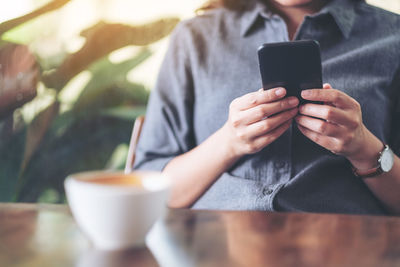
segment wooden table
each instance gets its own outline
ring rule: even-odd
[[[98,251],[91,247],[90,242],[81,234],[70,213],[67,206],[57,205],[12,204],[0,204],[0,266],[58,266],[87,266],[100,267],[139,266],[264,266],[380,266],[400,266],[400,218],[392,217],[357,216],[322,214],[251,212],[226,212],[210,211],[170,210],[165,217],[158,221],[148,236],[147,248],[134,249],[116,252]]]

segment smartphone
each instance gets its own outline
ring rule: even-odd
[[[310,101],[301,98],[301,90],[308,89],[322,88],[322,69],[319,42],[312,40],[297,41],[274,43],[267,43],[260,46],[258,50],[259,64],[261,75],[263,88],[265,90],[277,87],[284,87],[287,91],[287,96],[295,96],[300,100],[300,104],[309,103],[313,103],[322,104],[322,102]]]

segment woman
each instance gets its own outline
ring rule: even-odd
[[[149,103],[145,124],[138,147],[136,168],[162,170],[173,179],[173,189],[169,204],[173,207],[189,207],[207,209],[230,209],[329,212],[368,214],[400,213],[400,160],[397,156],[400,151],[399,95],[400,83],[400,16],[368,5],[362,0],[301,0],[229,1],[211,2],[213,9],[193,19],[183,22],[176,28]],[[323,69],[324,88],[302,91],[302,97],[309,100],[324,101],[324,105],[308,104],[299,106],[299,100],[293,97],[285,98],[286,89],[256,90],[261,84],[256,51],[260,44],[312,38],[320,43]],[[384,167],[379,161],[384,154]],[[392,149],[397,155],[390,154]]]

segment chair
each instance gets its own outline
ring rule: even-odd
[[[128,154],[125,166],[125,173],[129,173],[132,172],[134,163],[135,161],[136,153],[136,149],[137,145],[143,125],[145,118],[145,116],[140,116],[136,118],[133,128],[129,146]]]

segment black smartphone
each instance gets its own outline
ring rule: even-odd
[[[319,42],[312,40],[297,41],[274,43],[267,43],[260,46],[258,50],[259,64],[261,75],[263,88],[265,90],[277,87],[284,87],[287,91],[287,96],[296,96],[300,100],[300,104],[309,103],[323,104],[321,102],[309,101],[301,98],[301,91],[307,89],[322,88],[322,69]]]

